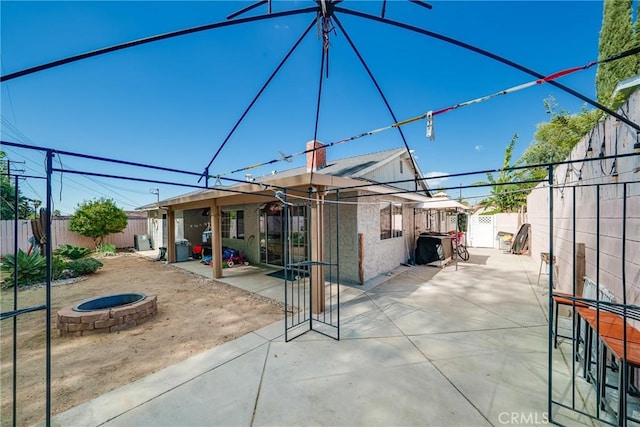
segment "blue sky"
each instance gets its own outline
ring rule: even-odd
[[[310,13],[223,28],[166,40],[84,60],[2,83],[2,138],[6,140],[192,171],[202,171],[262,85],[314,17]],[[386,18],[421,27],[481,47],[546,75],[597,59],[599,31],[602,19],[602,1],[434,1],[432,11],[398,0],[387,2]],[[56,2],[0,2],[2,74],[6,74],[68,56],[143,37],[224,20],[227,15],[251,3],[234,1],[196,2]],[[535,79],[522,72],[440,40],[339,13],[338,17],[372,71],[399,120],[486,95]],[[564,109],[577,112],[584,103],[548,84],[538,86],[435,117],[435,142],[426,139],[424,120],[402,128],[424,174],[454,173],[501,168],[505,148],[515,132],[520,135],[515,154],[519,156],[532,141],[537,124],[548,120],[542,101],[552,94]],[[305,142],[313,138],[321,47],[314,27],[268,87],[212,165],[211,174],[222,173],[279,157],[279,150],[288,153],[303,151]],[[327,143],[394,123],[377,91],[340,30],[331,35],[329,78],[324,80],[318,139]],[[104,196],[113,198],[120,207],[131,209],[156,200],[150,189],[159,187],[161,199],[188,191],[184,188],[62,174],[54,179],[54,208],[71,214],[79,201]],[[331,159],[404,146],[396,129],[331,148],[326,155]],[[62,156],[62,168],[195,183],[193,179],[88,162]],[[558,80],[591,98],[595,97],[595,67]],[[25,162],[26,173],[42,174],[43,157],[5,146],[9,159]],[[339,6],[380,15],[382,2],[346,0]],[[25,196],[44,199],[44,185],[30,178],[21,188]],[[273,12],[312,6],[312,0],[273,1]],[[304,164],[304,158],[250,171],[255,176]],[[482,176],[450,179],[435,185],[454,186],[486,179]],[[484,194],[487,190],[463,190],[463,196]],[[266,13],[264,5],[243,16]],[[232,177],[243,179],[245,171]]]

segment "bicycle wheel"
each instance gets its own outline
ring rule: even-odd
[[[464,261],[468,261],[470,257],[470,255],[465,245],[458,245],[457,248],[457,252],[460,258]]]

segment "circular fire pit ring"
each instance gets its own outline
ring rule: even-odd
[[[108,308],[113,308],[133,304],[146,298],[146,294],[136,293],[125,293],[123,294],[118,294],[98,297],[87,300],[73,307],[73,311],[84,312],[88,312],[100,310]]]
[[[91,334],[115,332],[131,328],[143,323],[155,317],[157,310],[157,296],[138,293],[122,293],[124,294],[107,295],[82,301],[74,306],[61,309],[57,314],[57,328],[62,336],[82,336]]]

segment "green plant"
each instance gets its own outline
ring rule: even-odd
[[[55,250],[54,254],[58,255],[62,257],[74,260],[77,259],[83,258],[88,255],[91,251],[87,248],[75,246],[66,244],[60,246]]]
[[[19,250],[16,257],[12,254],[8,254],[4,256],[4,260],[2,266],[2,271],[7,273],[7,277],[8,287],[13,287],[13,276],[17,266],[17,281],[18,287],[41,282],[45,279],[46,273],[46,258],[36,252],[28,254],[21,250]]]
[[[468,216],[466,213],[459,213],[457,219],[458,225],[458,230],[460,231],[467,232]]]
[[[99,253],[102,255],[115,254],[116,250],[115,245],[109,244],[102,244],[98,246],[97,251]]]
[[[53,255],[51,261],[51,279],[55,280],[59,279],[64,276],[64,272],[68,267],[68,262],[61,256],[57,255]]]
[[[515,133],[505,151],[504,161],[502,169],[498,171],[497,177],[494,177],[493,172],[487,172],[488,181],[478,182],[474,185],[491,185],[490,195],[479,202],[486,209],[493,209],[497,212],[516,212],[520,206],[526,204],[526,193],[527,187],[518,183],[521,179],[523,174],[522,170],[513,170],[512,168],[520,165],[521,160],[516,161],[512,166],[511,161],[514,148],[519,135]]]
[[[93,273],[103,266],[102,262],[94,258],[84,258],[68,261],[67,268],[73,271],[77,276],[85,275]]]
[[[101,198],[93,201],[85,201],[79,205],[69,223],[69,230],[93,239],[96,249],[100,246],[104,237],[110,234],[121,232],[126,228],[128,221],[127,215],[122,209],[117,207],[111,199]]]

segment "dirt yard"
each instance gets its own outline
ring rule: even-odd
[[[58,413],[194,355],[272,323],[284,317],[282,305],[271,300],[132,254],[101,258],[105,266],[84,281],[52,287],[52,413]],[[157,295],[158,311],[155,318],[132,329],[105,334],[71,337],[60,337],[55,324],[57,309],[73,305],[86,298],[125,292],[138,292]],[[41,311],[19,316],[18,322],[17,425],[31,425],[45,418],[45,312]],[[2,426],[12,424],[12,320],[3,320],[1,326],[1,412]],[[45,303],[45,288],[34,288],[18,291],[19,308]],[[13,310],[13,289],[2,290],[2,312]]]

